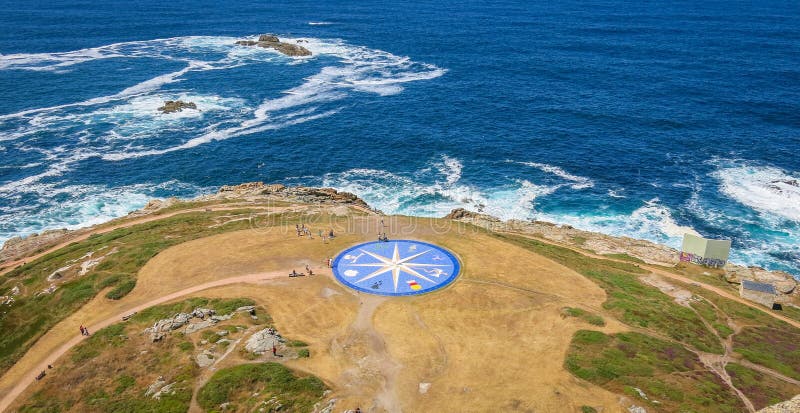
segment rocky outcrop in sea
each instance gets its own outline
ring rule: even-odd
[[[165,114],[173,113],[182,111],[184,109],[197,109],[196,103],[190,102],[186,102],[179,100],[175,101],[165,101],[164,106],[158,108],[157,110]]]
[[[244,40],[236,41],[236,45],[247,46],[256,46],[264,48],[270,48],[288,56],[309,56],[313,54],[307,49],[297,44],[283,42],[282,43],[278,37],[273,35],[264,34],[259,36],[258,40]]]

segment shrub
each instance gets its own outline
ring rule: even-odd
[[[107,299],[118,300],[122,298],[132,291],[136,284],[136,280],[127,280],[119,285],[115,288],[107,293],[106,295]]]

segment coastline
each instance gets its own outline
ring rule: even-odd
[[[155,217],[177,207],[195,206],[201,209],[206,203],[221,202],[231,203],[231,207],[242,206],[256,202],[274,202],[306,204],[337,204],[354,206],[366,212],[383,215],[382,211],[375,209],[357,195],[330,188],[291,186],[275,183],[249,182],[236,185],[222,185],[216,193],[202,195],[191,199],[168,198],[150,200],[144,208],[132,211],[126,215],[97,225],[72,230],[56,229],[7,240],[0,249],[0,271],[8,270],[25,257],[41,252],[59,244],[64,244],[94,230],[136,218]],[[681,265],[678,250],[652,241],[583,230],[564,224],[559,224],[543,221],[503,220],[487,214],[473,212],[458,207],[444,217],[456,221],[499,232],[510,232],[530,235],[602,255],[626,257],[634,261],[671,268]],[[722,269],[706,272],[720,275],[730,284],[737,285],[744,279],[775,284],[779,293],[800,299],[800,291],[797,287],[798,278],[784,271],[771,271],[760,267],[740,265],[729,261]]]

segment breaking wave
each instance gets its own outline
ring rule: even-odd
[[[711,175],[720,181],[720,191],[724,194],[738,202],[762,213],[800,222],[800,178],[797,174],[793,174],[771,166],[744,166],[722,167]]]

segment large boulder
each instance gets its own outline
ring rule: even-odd
[[[255,354],[263,354],[271,350],[274,342],[275,344],[284,342],[284,339],[278,334],[269,328],[261,330],[253,334],[246,342],[245,349]]]

